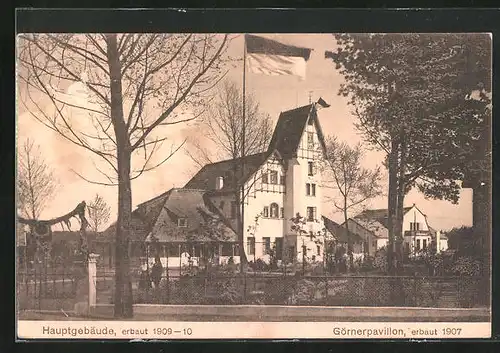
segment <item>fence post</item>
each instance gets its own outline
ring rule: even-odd
[[[96,282],[97,280],[96,275],[97,275],[96,270],[96,265],[97,259],[100,255],[92,253],[88,255],[88,283],[89,285],[88,302],[89,311],[91,308],[96,306]]]
[[[328,305],[328,278],[329,280],[328,276],[324,274],[325,282],[325,305]]]

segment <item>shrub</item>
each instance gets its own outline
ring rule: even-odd
[[[250,262],[250,266],[253,270],[254,271],[269,271],[271,268],[272,267],[261,259],[257,259],[254,263],[252,262]]]
[[[294,290],[290,298],[290,304],[295,305],[299,305],[310,304],[314,301],[315,297],[316,290],[316,286],[314,282],[306,279],[301,279],[303,280],[298,281]]]
[[[477,276],[480,274],[481,264],[480,262],[470,257],[459,257],[453,264],[451,268],[452,273],[456,275],[465,276]]]
[[[264,289],[264,300],[265,304],[278,305],[289,304],[290,298],[294,292],[294,288],[296,283],[294,278],[280,278],[278,279],[273,279],[266,282]]]
[[[237,278],[222,278],[220,279],[216,279],[213,283],[213,292],[217,295],[210,300],[213,304],[235,304],[239,302],[241,297],[240,289],[237,283]]]
[[[385,247],[383,247],[376,251],[373,261],[373,263],[374,267],[382,271],[383,272],[387,272],[388,268],[387,259],[387,251]]]
[[[359,271],[362,272],[369,272],[374,270],[378,267],[376,267],[374,261],[374,257],[367,255],[366,255],[359,265]]]

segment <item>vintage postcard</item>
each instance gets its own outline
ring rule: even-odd
[[[386,33],[349,34],[199,33],[19,33],[17,39],[17,171],[16,294],[18,339],[274,339],[317,338],[340,339],[410,339],[487,338],[491,336],[491,200],[492,36],[487,33],[452,34]]]

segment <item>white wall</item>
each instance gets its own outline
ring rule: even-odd
[[[448,240],[446,239],[440,239],[439,249],[440,251],[444,251],[448,250]]]
[[[406,213],[403,218],[403,232],[405,231],[409,231],[411,230],[410,225],[413,221],[419,223],[419,230],[422,231],[429,231],[428,226],[426,218],[414,205],[411,210]]]
[[[349,231],[354,233],[358,235],[367,243],[368,247],[366,250],[369,256],[373,256],[379,247],[378,242],[378,238],[374,236],[372,232],[363,227],[356,222],[349,218],[348,223],[349,227]]]
[[[248,260],[253,261],[254,255],[249,255],[248,243],[247,239],[250,237],[255,237],[255,259],[261,258],[265,255],[263,241],[263,237],[270,237],[271,247],[275,242],[276,238],[281,238],[285,232],[286,217],[280,218],[281,207],[285,207],[285,185],[280,184],[280,177],[286,174],[283,167],[275,157],[271,156],[269,160],[261,166],[246,184],[245,189],[249,195],[245,198],[244,217],[244,228],[245,232],[244,247]],[[278,206],[278,218],[271,218],[271,204],[275,202]],[[271,184],[270,172],[275,170],[278,174],[278,184]],[[262,173],[268,173],[268,184],[262,183]],[[263,217],[264,206],[268,206],[269,217]],[[254,224],[256,216],[260,216],[258,220],[258,225]]]
[[[379,249],[383,247],[387,246],[388,242],[388,239],[386,238],[378,238],[377,241],[377,249]]]
[[[324,230],[324,225],[321,218],[322,211],[321,202],[323,194],[321,188],[321,176],[318,159],[321,155],[316,125],[306,125],[306,130],[301,139],[297,153],[299,157],[287,161],[283,165],[277,157],[273,155],[250,177],[245,186],[245,205],[243,214],[244,238],[244,247],[248,260],[253,260],[254,256],[249,254],[248,239],[255,237],[255,259],[261,258],[265,256],[264,252],[263,237],[270,238],[270,243],[274,244],[277,238],[285,238],[283,243],[284,249],[291,244],[296,244],[297,258],[300,262],[302,258],[301,249],[301,240],[297,241],[296,236],[291,230],[292,223],[290,219],[298,213],[303,217],[307,217],[307,207],[316,207],[316,222],[308,222],[303,230],[315,232],[315,234]],[[226,217],[230,217],[230,201],[235,199],[230,193],[226,195],[212,197],[212,201],[217,208],[221,200],[225,202],[223,213]],[[269,207],[269,217],[271,214],[271,203],[277,203],[279,214],[284,208],[284,217],[272,218],[263,216],[263,211],[265,206]],[[324,246],[324,240],[321,236],[321,255],[317,255],[317,245],[313,242],[304,240],[317,259],[322,259]],[[306,196],[306,183],[315,184],[315,196]],[[313,133],[314,145],[312,151],[308,150],[308,131]],[[308,176],[308,161],[315,161],[314,176]],[[278,184],[271,184],[270,171],[278,171]],[[268,183],[262,183],[262,173],[268,173]],[[280,184],[281,176],[285,176],[285,185]],[[255,222],[255,217],[260,215],[257,226]],[[288,235],[291,239],[287,240]]]

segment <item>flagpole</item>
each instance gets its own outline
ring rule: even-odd
[[[246,35],[245,33],[244,38],[243,63],[243,71],[242,94],[242,134],[241,157],[241,166],[242,176],[243,178],[244,172],[245,142],[246,136],[246,58],[247,54]],[[243,273],[244,271],[243,260],[244,248],[243,250],[244,242],[244,218],[245,196],[244,182],[242,178],[241,196],[241,209],[240,220],[241,226],[240,232],[241,232],[240,253],[240,272]]]

